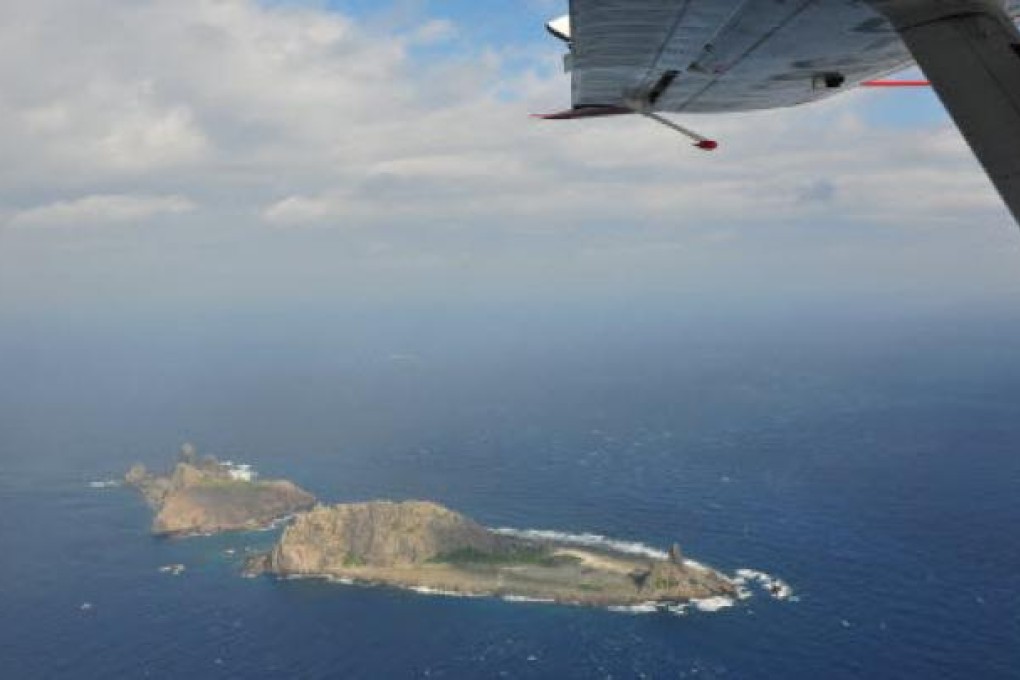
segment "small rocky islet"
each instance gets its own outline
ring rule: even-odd
[[[732,599],[746,595],[743,577],[732,578],[683,556],[678,544],[659,556],[650,551],[638,553],[608,544],[588,545],[562,537],[536,537],[487,528],[461,514],[430,501],[379,501],[325,505],[288,480],[259,480],[251,468],[208,456],[200,459],[192,446],[186,444],[172,473],[157,476],[136,464],[124,478],[127,484],[139,490],[155,513],[151,531],[160,536],[183,536],[258,529],[288,520],[278,540],[268,552],[248,556],[243,570],[246,576],[266,574],[282,578],[314,578],[470,596],[495,596],[585,605],[619,607],[679,604]]]
[[[219,460],[212,456],[199,457],[193,445],[184,444],[172,472],[163,475],[151,473],[141,464],[134,465],[125,476],[125,483],[139,491],[155,514],[152,525],[152,533],[161,536],[205,535],[231,531],[246,531],[266,528],[300,511],[311,509],[317,503],[314,496],[287,480],[260,480],[250,466]]]

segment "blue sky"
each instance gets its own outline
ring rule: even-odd
[[[451,298],[459,296],[541,299],[670,294],[748,300],[812,298],[941,300],[1009,299],[1019,290],[1020,233],[930,91],[853,92],[810,107],[737,115],[692,117],[684,122],[723,142],[716,154],[699,154],[666,129],[633,119],[551,123],[528,118],[530,112],[556,110],[569,104],[569,80],[559,69],[562,46],[545,34],[542,22],[565,11],[565,2],[256,2],[252,0],[41,0],[0,6],[0,123],[0,311],[64,312],[108,308],[283,306],[370,296]]]
[[[369,19],[400,17],[404,20],[419,20],[431,18],[449,18],[464,28],[465,34],[477,42],[494,44],[538,42],[546,37],[544,23],[552,18],[567,13],[567,3],[549,0],[488,0],[484,2],[473,2],[469,0],[411,0],[386,4],[370,0],[329,0],[324,6],[341,13]]]

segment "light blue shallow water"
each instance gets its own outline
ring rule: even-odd
[[[868,317],[809,327],[791,318],[730,323],[546,321],[532,325],[471,316],[441,320],[342,319],[297,327],[248,320],[198,327],[135,323],[104,330],[20,326],[2,341],[0,509],[0,664],[4,677],[896,677],[1019,677],[1020,664],[1020,352],[1014,341],[1020,324],[992,316],[910,319]],[[629,615],[593,609],[426,596],[391,590],[239,578],[236,557],[224,553],[268,544],[271,533],[166,541],[147,536],[148,512],[126,489],[89,489],[87,482],[120,474],[134,459],[159,467],[186,438],[206,449],[255,463],[266,475],[288,476],[328,500],[430,497],[492,525],[596,533],[663,547],[677,539],[691,556],[722,568],[757,567],[790,581],[800,601],[779,602],[760,596],[719,613]],[[159,573],[158,566],[181,562],[188,568],[179,578]]]

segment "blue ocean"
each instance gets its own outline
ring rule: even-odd
[[[870,309],[801,303],[755,310],[676,306],[665,300],[640,304],[392,304],[267,311],[101,313],[57,318],[27,313],[5,317],[0,349],[0,671],[3,678],[489,678],[1018,678],[1020,668],[1020,313],[1004,308],[941,307]],[[482,598],[457,598],[336,584],[240,577],[243,554],[272,544],[273,532],[172,540],[149,536],[150,512],[131,491],[111,484],[135,461],[166,469],[185,440],[206,452],[254,464],[265,477],[288,477],[326,500],[433,499],[491,526],[592,533],[661,548],[678,541],[689,556],[731,573],[740,568],[761,569],[791,584],[796,598],[780,602],[761,593],[720,611],[633,613]],[[179,562],[187,569],[176,577],[159,569]]]

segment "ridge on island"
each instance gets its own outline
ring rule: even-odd
[[[287,480],[259,480],[249,466],[220,461],[211,456],[198,457],[194,446],[186,443],[181,450],[178,463],[168,475],[152,474],[141,464],[134,465],[125,476],[125,483],[139,490],[155,513],[151,531],[157,535],[178,536],[264,528],[286,517],[314,506],[316,497]]]
[[[374,502],[320,506],[296,516],[270,552],[249,559],[247,574],[269,573],[282,577],[315,577],[471,595],[518,597],[588,605],[629,605],[652,602],[674,603],[737,594],[737,585],[719,572],[684,559],[675,544],[665,559],[629,553],[610,548],[582,546],[565,541],[519,537],[495,532],[441,505],[425,501]]]

